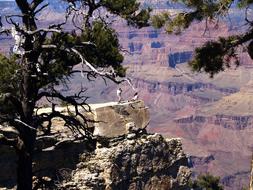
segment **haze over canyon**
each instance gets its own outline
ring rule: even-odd
[[[195,23],[180,35],[169,35],[163,29],[157,30],[149,27],[138,30],[127,26],[125,22],[118,20],[112,24],[118,33],[125,58],[124,65],[128,68],[127,75],[131,78],[141,98],[150,109],[151,120],[148,131],[160,133],[168,137],[177,137],[182,138],[184,151],[189,155],[195,175],[208,172],[220,177],[225,189],[237,190],[249,184],[250,164],[253,148],[253,67],[251,59],[242,47],[240,54],[241,64],[240,68],[230,68],[211,79],[206,73],[193,73],[187,63],[192,58],[195,48],[201,46],[204,42],[232,34],[239,33],[244,30],[240,11],[232,11],[230,19],[221,20],[217,29],[214,23],[209,23],[207,31],[205,23]],[[87,84],[81,76],[77,75],[71,80],[71,88],[58,87],[67,94],[76,90],[75,83],[82,82],[84,86],[89,87],[88,94],[90,103],[112,101],[117,100],[116,93],[117,86],[108,81],[107,85],[101,80]],[[154,13],[169,9],[173,11],[184,8],[178,4],[169,3],[165,0],[141,0],[142,6],[150,6],[154,9]],[[58,7],[57,1],[50,1],[51,11],[42,13],[41,18],[43,18],[41,24],[50,23],[50,19],[62,19],[61,11],[66,7]],[[14,2],[0,2],[0,15],[16,11]],[[11,47],[11,38],[0,38],[0,51],[6,53]],[[125,85],[121,85],[125,99],[132,97],[134,93],[126,83]]]

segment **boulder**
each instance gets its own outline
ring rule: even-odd
[[[81,155],[80,162],[77,166],[77,169],[72,172],[72,178],[63,182],[60,186],[60,189],[77,190],[98,190],[102,189],[109,190],[160,190],[188,190],[189,179],[191,174],[188,163],[187,158],[182,149],[182,144],[180,139],[165,139],[160,135],[142,134],[141,136],[131,139],[125,138],[111,144],[107,147],[98,148],[93,152],[89,154],[85,153]]]
[[[93,114],[93,118],[96,123],[94,123],[94,135],[99,136],[111,138],[121,136],[127,134],[129,131],[129,127],[137,129],[142,129],[146,128],[149,123],[150,119],[149,112],[148,108],[145,106],[143,101],[133,101],[135,102],[118,103],[114,102],[103,104],[92,105]]]

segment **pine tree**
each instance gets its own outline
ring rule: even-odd
[[[196,21],[198,22],[205,21],[207,25],[209,21],[214,21],[226,17],[233,6],[245,11],[245,18],[247,29],[244,33],[236,35],[232,35],[227,37],[221,37],[215,41],[210,41],[206,42],[203,46],[196,49],[195,51],[195,55],[192,61],[189,63],[194,71],[202,72],[203,71],[209,73],[211,77],[215,74],[234,64],[238,66],[240,63],[237,50],[240,46],[244,45],[247,46],[247,52],[253,60],[253,21],[249,19],[250,17],[249,9],[253,3],[253,1],[249,0],[241,0],[237,1],[233,0],[172,0],[176,3],[181,3],[185,8],[184,10],[174,15],[169,14],[168,12],[164,12],[160,14],[156,15],[152,17],[152,23],[155,28],[160,28],[164,27],[168,33],[174,33],[179,34],[185,29],[189,27],[192,22]]]

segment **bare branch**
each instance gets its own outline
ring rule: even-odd
[[[17,139],[10,139],[1,134],[0,135],[0,145],[6,145],[15,147],[17,144]]]
[[[58,33],[62,33],[62,30],[50,28],[42,28],[32,31],[27,31],[23,30],[24,32],[25,33],[31,35],[33,35],[41,32],[45,32],[49,33],[47,32]]]
[[[68,127],[74,134],[77,133],[87,137],[92,135],[88,130],[87,126],[87,122],[93,122],[92,120],[88,120],[88,119],[83,120],[83,123],[78,119],[77,118],[70,115],[66,115],[61,113],[58,111],[55,110],[50,113],[43,113],[37,116],[37,119],[41,124],[45,122],[50,122],[50,126],[52,124],[51,121],[54,118],[60,118],[65,122],[64,126]],[[86,133],[84,135],[83,132],[80,130],[82,130]]]
[[[41,47],[44,49],[56,49],[57,47],[58,46],[51,44],[47,44],[49,45],[42,45]]]
[[[81,64],[82,66],[85,65],[93,72],[96,74],[98,74],[100,76],[108,78],[114,82],[118,84],[123,83],[121,82],[126,82],[131,86],[134,91],[136,91],[136,90],[133,85],[130,79],[129,78],[125,78],[118,80],[115,78],[117,77],[114,71],[114,70],[109,71],[111,72],[105,72],[97,70],[94,66],[85,59],[79,51],[74,48],[69,49],[76,54],[78,55],[81,60]]]
[[[36,131],[38,130],[33,127],[27,124],[19,119],[14,119],[14,122],[16,122],[23,125],[24,126],[32,130]]]
[[[97,74],[101,76],[113,76],[113,73],[107,72],[103,72],[99,71],[91,64],[85,59],[79,51],[74,48],[70,48],[71,51],[78,55],[81,60],[82,67],[84,65],[85,65],[92,71]]]
[[[34,12],[35,15],[40,12],[44,9],[50,5],[48,3],[44,5],[40,8]]]
[[[11,30],[9,29],[0,28],[0,36],[2,34],[6,34],[8,36],[11,32]]]

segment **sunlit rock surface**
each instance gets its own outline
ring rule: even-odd
[[[90,104],[85,110],[79,107],[79,111],[83,113],[87,117],[94,122],[87,123],[89,128],[94,128],[93,136],[98,136],[110,138],[121,136],[127,134],[129,129],[129,125],[133,125],[134,128],[139,129],[145,129],[148,125],[150,121],[149,109],[145,105],[143,101],[139,100],[135,101],[128,101],[120,103],[116,102],[111,102],[96,104]],[[60,119],[53,119],[53,124],[52,130],[60,130],[65,123]],[[68,106],[70,107],[56,107],[55,110],[60,112],[67,115],[69,111],[74,113],[74,107]],[[46,113],[50,113],[52,108],[42,108],[44,109],[39,109],[38,114]],[[86,111],[90,109],[91,113]]]
[[[51,190],[55,189],[68,190],[99,190],[103,189],[110,190],[137,190],[141,189],[146,190],[170,190],[174,189],[181,190],[188,189],[189,178],[191,174],[188,159],[182,149],[182,144],[180,139],[166,139],[157,134],[148,134],[145,129],[149,122],[149,112],[143,101],[134,101],[136,102],[93,104],[91,107],[92,113],[88,115],[96,120],[95,127],[93,140],[87,140],[75,139],[68,131],[64,131],[61,125],[64,123],[54,121],[54,125],[58,126],[57,130],[53,130],[52,133],[46,136],[38,136],[34,154],[33,170],[34,174],[34,184],[40,184],[39,179],[45,179],[49,185],[47,189]],[[5,186],[12,190],[16,183],[16,175],[15,171],[17,158],[13,150],[7,146],[0,147],[0,166],[1,170],[0,175],[0,189]],[[67,115],[66,108],[57,107],[57,110]],[[40,111],[42,113],[51,111],[47,108]]]
[[[132,133],[123,139],[112,140],[108,141],[106,146],[99,144],[96,150],[91,153],[86,153],[81,156],[81,162],[77,164],[77,169],[73,171],[71,180],[67,180],[62,184],[61,188],[71,190],[98,190],[102,189],[111,190],[154,190],[187,189],[187,186],[191,172],[188,166],[187,158],[182,149],[182,145],[180,139],[164,139],[161,135],[137,134]]]
[[[128,130],[128,125],[132,123],[137,129],[142,129],[146,128],[148,124],[150,119],[149,115],[148,108],[145,106],[143,101],[136,101],[134,102],[130,102],[120,103],[112,102],[112,103],[93,105],[92,107],[94,115],[93,119],[99,123],[95,123],[94,135],[106,137],[115,137],[127,134]]]

